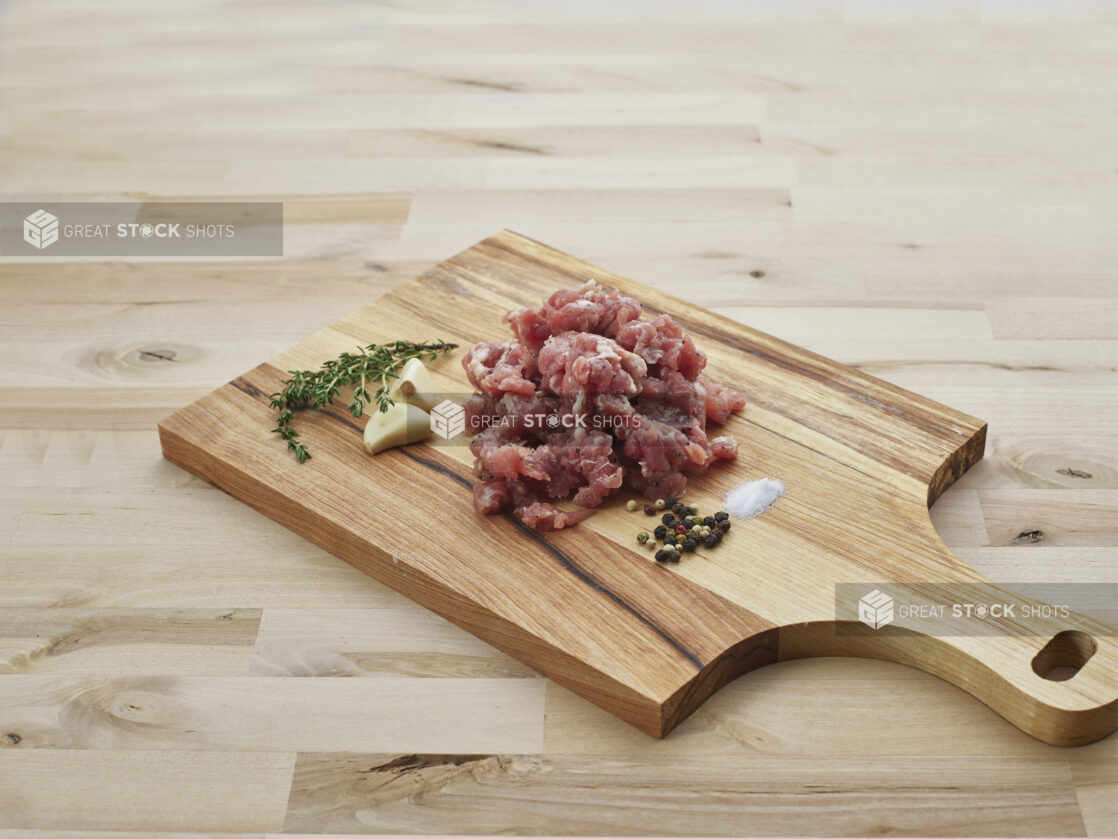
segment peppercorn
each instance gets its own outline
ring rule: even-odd
[[[703,520],[703,524],[708,527],[714,528],[717,522],[714,516],[706,516]]]
[[[729,519],[729,514],[723,511],[719,511],[715,513],[714,519],[719,522],[725,521]]]
[[[656,510],[653,504],[646,504],[644,507],[644,513],[647,515],[652,516],[656,514]]]
[[[716,543],[720,543],[724,536],[724,532],[716,529],[712,533],[716,540]]]
[[[661,522],[665,525],[672,527],[674,527],[676,523],[675,517],[670,513],[664,513],[661,518]]]
[[[655,539],[650,538],[645,544],[647,549],[655,551],[657,548],[657,543]]]
[[[637,539],[638,543],[645,544],[650,538],[648,533],[644,531],[638,532]]]
[[[708,535],[712,532],[712,528],[706,527],[704,526],[699,528],[699,533],[704,536]]]
[[[677,496],[672,495],[668,495],[665,500],[666,505],[670,508],[674,507],[678,502]]]
[[[687,538],[684,542],[682,548],[683,552],[688,553],[694,552],[696,548],[697,544],[695,538]]]
[[[655,557],[656,561],[663,563],[668,561],[671,552],[663,549],[656,552]]]
[[[664,537],[663,542],[665,547],[670,547],[676,545],[676,537],[670,533]]]
[[[626,504],[626,509],[631,512],[637,510],[637,501],[630,499]]]
[[[672,552],[671,556],[669,557],[669,561],[674,563],[678,563],[681,558],[681,553],[677,550]]]
[[[663,539],[667,533],[667,528],[662,525],[655,527],[653,533],[656,539]]]
[[[729,531],[731,528],[731,522],[728,520],[724,520],[719,522],[717,528],[719,531],[724,533]]]
[[[703,538],[703,544],[708,548],[714,548],[718,544],[718,540],[713,532]]]
[[[659,511],[664,509],[666,505],[664,499],[656,499],[654,502],[655,509]]]
[[[688,506],[684,508],[684,515],[688,515],[691,516],[695,515],[696,509],[692,506]]]

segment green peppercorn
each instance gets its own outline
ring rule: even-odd
[[[638,532],[637,539],[638,543],[645,544],[650,538],[648,533],[644,531]]]
[[[654,529],[653,533],[656,539],[660,540],[664,539],[667,534],[667,529],[664,525],[660,525]]]
[[[644,513],[647,515],[652,516],[656,514],[656,508],[651,504],[646,504],[644,507]]]
[[[655,557],[656,561],[663,563],[669,560],[670,551],[662,549],[656,552]]]
[[[656,499],[654,502],[654,506],[657,511],[665,509],[666,505],[664,499]]]
[[[631,512],[637,510],[637,501],[630,499],[626,504],[626,509]]]
[[[688,553],[694,552],[696,548],[697,544],[695,538],[687,538],[684,542],[682,548],[683,552]]]
[[[719,522],[725,521],[729,519],[729,514],[723,511],[719,511],[715,513],[714,518]]]
[[[710,548],[714,548],[718,544],[718,540],[713,532],[703,538],[703,543],[705,547]]]

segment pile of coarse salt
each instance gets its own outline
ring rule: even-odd
[[[762,514],[779,498],[785,494],[785,485],[779,479],[764,478],[759,480],[743,482],[732,489],[724,500],[723,509],[736,518],[747,519],[756,517]]]

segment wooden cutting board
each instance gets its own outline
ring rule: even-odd
[[[1118,652],[1112,632],[1081,616],[1004,619],[996,633],[942,636],[933,624],[899,617],[875,631],[836,611],[836,588],[887,581],[928,587],[929,597],[940,597],[936,583],[985,581],[948,551],[930,522],[927,506],[983,454],[986,425],[975,418],[504,230],[450,259],[165,419],[158,427],[165,457],[655,737],[662,737],[730,679],[772,662],[804,656],[853,655],[895,660],[934,673],[963,688],[1029,734],[1053,744],[1089,743],[1118,728]],[[709,356],[708,374],[747,394],[747,408],[724,428],[741,443],[738,461],[716,466],[689,484],[687,501],[713,513],[728,489],[739,481],[773,475],[787,483],[787,495],[761,518],[737,522],[720,547],[660,566],[634,536],[656,521],[623,507],[632,494],[622,491],[586,522],[568,530],[541,535],[508,516],[479,516],[472,507],[472,457],[466,446],[420,444],[369,457],[362,447],[363,418],[355,422],[343,407],[299,417],[313,459],[298,464],[274,434],[268,399],[288,369],[311,368],[353,346],[396,339],[447,339],[463,346],[431,367],[438,387],[452,393],[470,391],[459,360],[473,342],[510,337],[501,317],[510,307],[538,304],[556,288],[579,285],[591,278],[639,299],[649,315],[668,311]],[[1065,682],[1043,677],[1056,667],[1079,671]],[[919,697],[897,713],[919,717]]]

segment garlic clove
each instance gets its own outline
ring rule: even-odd
[[[429,372],[421,360],[416,357],[408,361],[401,370],[399,376],[390,389],[389,395],[395,402],[406,402],[418,406],[426,411],[432,410],[438,401]]]
[[[374,409],[364,431],[364,444],[367,451],[373,455],[387,449],[422,441],[431,435],[430,416],[424,410],[416,405],[403,402],[398,402],[383,412]]]

